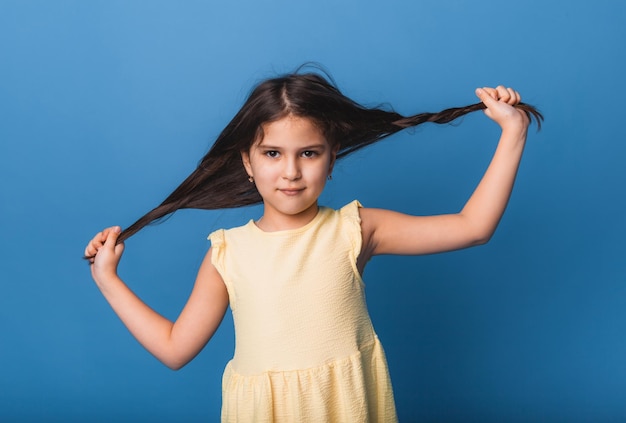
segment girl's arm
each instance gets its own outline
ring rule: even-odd
[[[500,86],[496,88],[485,88],[476,90],[476,94],[487,107],[485,114],[501,126],[502,132],[498,145],[490,164],[477,187],[463,208],[459,213],[434,216],[411,216],[387,210],[365,208],[360,210],[363,238],[363,250],[359,262],[363,266],[371,256],[381,254],[418,255],[448,251],[486,243],[494,232],[503,214],[510,196],[524,148],[529,119],[526,113],[514,107],[522,99],[516,91]]]
[[[87,257],[95,256],[90,260],[92,276],[102,293],[113,309],[131,333],[146,349],[167,366],[176,370],[182,367],[194,358],[214,334],[222,320],[228,305],[228,296],[223,280],[211,262],[211,248],[203,260],[192,292],[184,308],[176,321],[172,322],[154,311],[135,295],[117,275],[117,267],[125,245],[115,243],[120,232],[120,227],[111,227],[96,235],[90,242],[84,252]]]

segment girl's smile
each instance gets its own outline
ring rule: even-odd
[[[288,196],[294,196],[302,192],[303,192],[304,189],[280,189],[281,192]]]
[[[322,192],[335,160],[336,151],[332,149],[320,130],[311,120],[290,115],[276,121],[263,125],[263,138],[252,146],[249,152],[242,152],[242,159],[247,172],[252,178],[264,202],[264,215],[257,223],[260,228],[267,231],[293,229],[304,225],[314,218],[317,213],[317,199]]]

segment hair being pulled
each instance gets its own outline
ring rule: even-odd
[[[404,129],[414,127],[427,122],[446,124],[466,114],[487,108],[482,102],[463,107],[447,109],[437,113],[423,113],[407,116],[378,107],[368,108],[359,104],[342,94],[333,82],[317,73],[301,73],[297,72],[264,81],[255,87],[241,108],[220,134],[213,145],[192,173],[159,205],[122,231],[117,242],[122,242],[146,226],[163,218],[178,210],[190,208],[207,210],[239,207],[261,203],[262,199],[254,185],[250,183],[241,159],[241,151],[248,151],[253,144],[263,138],[263,125],[290,115],[311,119],[323,133],[331,146],[338,147],[337,159],[342,158],[358,150],[381,140]],[[544,116],[531,105],[519,103],[516,107],[524,111],[537,122],[539,129]]]

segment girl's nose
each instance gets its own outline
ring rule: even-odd
[[[283,177],[288,180],[296,180],[301,177],[301,173],[298,161],[296,158],[291,158],[285,161],[285,166],[283,172]]]

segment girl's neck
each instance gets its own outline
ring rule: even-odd
[[[306,225],[312,221],[317,216],[319,208],[316,202],[314,205],[299,213],[291,215],[292,214],[279,213],[281,212],[266,207],[263,216],[253,223],[264,232],[273,232],[297,229]]]

